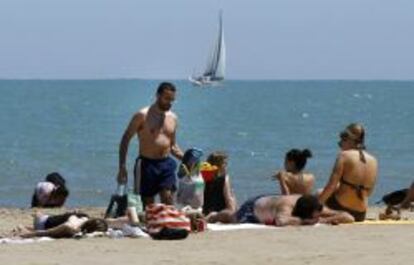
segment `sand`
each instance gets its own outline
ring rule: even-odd
[[[14,245],[4,244],[0,245],[0,264],[143,264],[226,264],[230,265],[243,264],[326,264],[332,265],[349,264],[411,264],[414,257],[413,245],[414,239],[414,225],[348,225],[330,226],[323,225],[315,227],[288,227],[282,228],[217,232],[209,231],[191,235],[187,239],[180,241],[157,241],[150,239],[132,239],[128,238],[116,239],[105,238],[67,239],[21,245]],[[4,209],[0,210],[0,233],[7,233],[18,224],[31,224],[30,209]],[[100,216],[104,210],[100,208],[83,208],[82,210],[96,216]],[[378,209],[370,209],[368,217],[373,218],[377,217]],[[404,217],[414,220],[414,213],[405,212]],[[65,210],[54,210],[53,214]]]

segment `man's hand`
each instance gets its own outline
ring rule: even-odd
[[[127,171],[125,166],[121,166],[118,173],[117,180],[118,184],[123,184],[127,183]]]
[[[311,218],[309,219],[303,219],[302,221],[302,225],[314,225],[319,222],[319,218]]]

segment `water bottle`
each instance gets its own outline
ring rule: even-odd
[[[202,207],[202,206],[204,202],[204,192],[205,184],[203,178],[200,176],[202,175],[198,175],[192,178],[193,181],[195,186],[195,195],[199,204],[199,208]]]

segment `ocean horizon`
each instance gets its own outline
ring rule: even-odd
[[[380,199],[384,193],[408,186],[414,180],[410,163],[414,157],[414,125],[412,99],[414,95],[414,81],[404,80],[229,80],[217,87],[205,88],[193,87],[187,80],[165,79],[177,85],[177,99],[173,107],[179,118],[177,141],[183,150],[192,147],[202,148],[207,154],[215,150],[225,150],[230,156],[229,169],[232,185],[240,204],[251,196],[263,193],[279,193],[279,186],[269,177],[277,170],[282,168],[284,155],[290,148],[308,148],[314,153],[305,169],[316,175],[316,188],[322,188],[327,181],[337,153],[338,132],[351,122],[362,122],[366,129],[367,150],[378,158],[380,167],[377,185],[370,200],[371,204]],[[51,172],[58,171],[66,178],[71,193],[67,202],[67,206],[106,206],[116,187],[119,143],[123,132],[133,114],[141,108],[153,103],[155,91],[161,79],[113,78],[107,79],[52,79],[0,79],[0,120],[2,127],[0,146],[2,157],[0,161],[0,207],[28,207],[35,184]],[[130,146],[128,157],[129,182],[131,186],[133,164],[138,150],[137,140],[133,139]]]

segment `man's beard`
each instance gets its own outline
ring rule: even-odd
[[[171,104],[158,104],[158,106],[160,110],[165,112],[170,110],[172,106]]]

